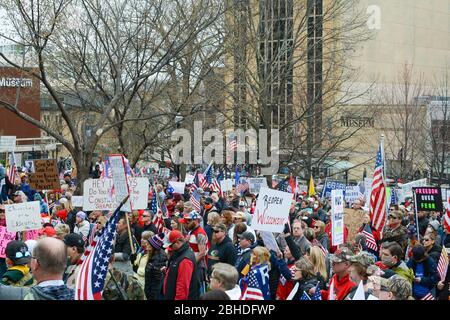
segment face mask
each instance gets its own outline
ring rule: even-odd
[[[212,204],[205,204],[204,206],[206,210],[208,210],[212,208]]]

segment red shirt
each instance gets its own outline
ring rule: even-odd
[[[332,237],[331,226],[331,222],[328,222],[325,227],[325,230],[323,230],[327,233],[330,240],[330,248],[329,252],[332,253],[333,253],[337,250],[337,246],[332,246]],[[347,241],[348,233],[348,229],[344,224],[344,243],[348,242]]]
[[[280,280],[277,289],[276,295],[279,300],[286,300],[292,290],[294,286],[294,281],[285,279],[284,285],[281,280],[280,278]],[[295,264],[289,264],[288,267],[291,271],[295,271]]]
[[[192,262],[188,259],[183,259],[179,265],[176,284],[176,291],[175,300],[188,300],[190,284],[192,276],[194,270],[194,266]],[[165,294],[166,288],[167,278],[170,270],[167,270],[164,280],[163,294]]]
[[[349,275],[342,277],[339,281],[336,274],[334,274],[332,278],[330,280],[330,286],[332,281],[334,281],[334,288],[335,300],[344,300],[344,299],[351,290],[355,287],[355,283],[351,281]],[[321,290],[322,300],[329,300],[329,289],[327,290]]]

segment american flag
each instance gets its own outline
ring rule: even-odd
[[[113,252],[113,247],[114,237],[116,233],[116,225],[119,219],[119,211],[123,204],[128,200],[128,195],[121,203],[109,219],[99,235],[90,245],[86,250],[81,258],[82,262],[80,270],[76,280],[75,291],[75,300],[101,300],[105,280],[108,270],[109,260]]]
[[[198,172],[196,172],[194,176],[193,183],[191,185],[189,191],[191,195],[196,189],[200,187],[200,183],[198,175]]]
[[[162,233],[164,226],[164,221],[162,212],[160,208],[159,207],[157,199],[157,193],[156,188],[154,188],[152,196],[151,205],[151,209],[153,212],[153,218],[152,222],[156,227],[158,229],[158,233]]]
[[[364,234],[366,238],[366,244],[367,248],[372,250],[374,251],[378,251],[378,247],[374,237],[372,233],[372,231],[369,225],[367,224],[366,224],[362,231],[362,234]]]
[[[438,263],[437,270],[439,274],[442,281],[444,281],[447,273],[447,271],[449,264],[449,260],[447,252],[445,247],[443,247],[442,250]]]
[[[201,197],[198,190],[194,190],[190,197],[190,201],[192,204],[195,211],[200,212],[200,199]]]
[[[210,187],[212,191],[214,191],[218,192],[219,197],[223,197],[223,195],[220,185],[219,181],[215,178],[214,178],[212,183]]]
[[[204,187],[202,185],[202,189],[208,186],[212,183],[212,176],[213,170],[212,161],[209,166],[206,169],[203,174],[203,175],[205,178],[207,185]]]
[[[435,300],[434,296],[430,293],[429,293],[426,295],[421,299],[419,300]]]
[[[448,200],[446,206],[446,214],[444,215],[443,224],[445,229],[449,232],[450,232],[450,197],[448,197]]]
[[[107,155],[104,160],[104,168],[101,176],[104,178],[112,178],[112,167],[111,167],[109,162],[109,158]]]
[[[385,202],[386,198],[386,189],[383,174],[382,144],[380,143],[377,154],[374,174],[373,176],[372,189],[370,197],[370,218],[372,222],[372,226],[376,231],[381,231],[385,223],[386,219],[386,206]]]
[[[16,161],[14,152],[12,152],[10,156],[10,166],[8,176],[10,182],[14,184],[16,172]]]
[[[253,214],[254,214],[254,212],[256,208],[256,199],[253,199],[250,207],[250,213]]]
[[[209,186],[208,182],[204,175],[202,173],[198,173],[198,178],[200,185],[201,188],[204,189]]]
[[[302,295],[300,299],[301,300],[313,300],[317,301],[318,300],[322,300],[321,296],[321,292],[319,288],[319,283],[318,283],[315,288],[315,292],[311,298],[304,290]]]
[[[249,185],[248,182],[244,181],[246,182],[239,183],[237,186],[236,190],[240,193],[245,193],[245,191],[249,189]]]
[[[233,151],[237,150],[237,136],[235,134],[231,134],[229,137],[228,148],[229,150],[233,152]]]
[[[246,287],[242,295],[241,300],[264,300],[264,295],[259,285],[259,282],[256,275],[258,270],[253,270],[249,272],[248,277],[248,282]]]

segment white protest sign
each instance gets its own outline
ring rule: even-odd
[[[123,199],[114,194],[112,189],[113,185],[112,179],[90,179],[85,181],[83,185],[83,210],[87,211],[98,210],[115,210]],[[131,212],[130,203],[131,200],[133,210],[146,209],[148,205],[149,179],[145,177],[129,177],[130,199],[126,202],[122,208],[122,211]]]
[[[249,178],[248,181],[249,185],[250,193],[254,194],[258,194],[262,186],[263,187],[267,187],[267,179],[264,177],[260,178]]]
[[[355,202],[359,199],[360,191],[360,190],[359,186],[347,186],[345,192],[345,200],[346,202],[351,204]]]
[[[290,193],[284,192],[263,187],[260,191],[256,204],[255,213],[252,222],[252,228],[255,230],[274,232],[280,233],[284,230],[284,225],[288,220],[289,210],[292,199],[292,194]]]
[[[5,205],[6,226],[9,232],[17,232],[29,230],[34,230],[42,228],[40,211],[40,201],[31,201],[33,202],[18,203],[20,204]]]
[[[13,152],[15,148],[16,142],[16,136],[0,136],[0,152]]]
[[[366,300],[365,297],[365,295],[363,281],[361,280],[358,285],[357,289],[352,300]]]
[[[370,196],[372,188],[372,184],[373,180],[372,178],[364,178],[364,194],[365,202],[364,209],[369,212]]]
[[[185,184],[190,184],[194,183],[194,180],[195,176],[190,174],[186,174],[185,181],[184,180]]]
[[[220,181],[220,185],[222,192],[231,191],[233,187],[233,180],[229,179],[224,180]]]
[[[280,251],[279,250],[279,248],[275,238],[272,232],[264,231],[260,231],[260,235],[264,243],[264,245],[268,250],[272,250],[276,252]]]
[[[417,180],[407,183],[401,185],[400,188],[400,192],[397,192],[398,198],[399,203],[404,202],[406,197],[412,197],[413,195],[412,188],[415,187],[420,187],[427,186],[427,179],[425,178],[423,179]]]
[[[344,243],[344,198],[342,190],[331,190],[332,210],[331,219],[332,227],[332,246],[336,246]]]
[[[306,193],[307,195],[308,189],[308,185],[305,185],[301,184],[303,185],[298,185],[298,192],[299,194]]]
[[[115,195],[121,199],[123,199],[129,194],[128,183],[125,171],[125,166],[124,159],[123,155],[110,155],[109,160],[111,168],[114,185],[114,189]]]
[[[184,194],[185,184],[185,182],[180,182],[170,181],[169,183],[172,187],[174,189],[173,193]]]
[[[81,207],[79,208],[83,207],[83,196],[72,196],[71,200],[73,208],[74,207]]]

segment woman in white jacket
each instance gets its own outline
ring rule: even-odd
[[[79,234],[84,238],[82,239],[86,242],[89,236],[90,228],[90,224],[86,219],[86,214],[82,211],[81,211],[76,214],[76,223],[74,228],[74,232],[75,234]]]

